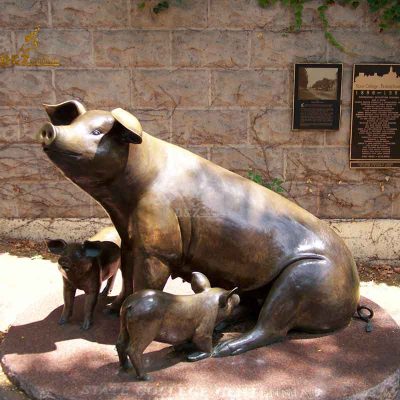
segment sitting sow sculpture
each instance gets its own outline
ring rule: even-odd
[[[259,316],[255,327],[238,338],[221,343],[214,351],[215,356],[232,355],[271,343],[282,338],[292,329],[314,332],[327,332],[346,326],[357,308],[359,297],[359,278],[353,257],[341,238],[323,222],[302,208],[278,194],[208,161],[184,149],[156,138],[143,131],[139,122],[133,115],[121,109],[110,111],[87,111],[80,102],[72,100],[56,105],[44,105],[52,123],[46,123],[38,133],[45,153],[71,180],[96,199],[109,214],[121,237],[121,268],[123,279],[123,289],[112,305],[118,310],[124,299],[135,290],[163,288],[170,274],[190,281],[192,271],[200,271],[209,278],[211,285],[227,289],[239,286],[242,302],[254,300],[254,309],[259,306]]]
[[[120,316],[120,334],[116,345],[120,361],[120,366],[124,369],[128,368],[128,356],[135,370],[138,378],[145,381],[149,377],[144,373],[142,357],[144,351],[153,340],[176,345],[191,342],[196,346],[197,351],[188,356],[188,360],[197,361],[211,356],[213,330],[218,323],[230,316],[235,306],[239,304],[240,299],[236,293],[237,287],[229,291],[219,288],[211,288],[209,281],[202,273],[194,272],[192,276],[191,286],[196,295],[175,295],[156,290],[141,290],[127,297],[122,306]]]
[[[103,281],[107,280],[107,283],[101,295],[107,296],[112,290],[114,283],[120,264],[120,238],[114,227],[108,227],[101,230],[88,240],[83,243],[67,243],[61,239],[56,239],[47,241],[47,246],[50,252],[60,256],[58,260],[59,269],[63,279],[63,290],[64,306],[59,322],[60,326],[68,323],[73,311],[74,300],[77,289],[83,290],[85,294],[84,319],[81,329],[88,330],[92,324],[93,315],[101,287]]]

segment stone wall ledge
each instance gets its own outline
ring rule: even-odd
[[[324,219],[345,241],[353,253],[357,261],[380,264],[385,263],[394,266],[400,265],[400,247],[397,242],[400,235],[400,219]],[[86,239],[94,234],[103,227],[111,225],[109,218],[42,218],[34,219],[0,218],[0,238],[28,239],[40,241],[50,238],[62,238],[68,241],[74,240],[78,241]]]

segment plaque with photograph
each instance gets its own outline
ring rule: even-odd
[[[341,88],[342,76],[342,64],[327,64],[295,64],[294,73],[293,117],[292,124],[292,129],[297,130],[338,130],[340,125]]]
[[[353,70],[352,111],[350,149],[350,168],[400,168],[400,64],[355,64]]]

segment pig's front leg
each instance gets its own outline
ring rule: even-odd
[[[90,292],[85,294],[84,316],[84,321],[81,327],[83,330],[87,330],[91,327],[93,318],[94,311],[97,301],[98,295],[98,291],[94,292]]]
[[[197,336],[193,338],[193,342],[196,346],[199,351],[196,351],[192,353],[187,356],[188,361],[198,361],[211,357],[212,349],[212,339],[210,336],[202,337]]]
[[[122,304],[126,297],[133,293],[133,282],[134,258],[134,253],[132,247],[128,246],[123,242],[121,248],[121,268],[120,266],[122,277],[122,289],[117,297],[111,304],[108,308],[110,312],[118,312]]]
[[[123,282],[123,288],[120,294],[110,307],[111,310],[119,310],[126,297],[136,291],[143,289],[157,289],[162,290],[166,283],[170,274],[169,265],[161,260],[170,260],[175,263],[182,259],[182,248],[181,233],[177,216],[173,208],[169,208],[166,204],[166,199],[159,197],[157,193],[150,191],[147,195],[143,196],[137,206],[135,213],[132,217],[132,224],[129,228],[130,236],[121,234],[122,239],[121,254],[121,270]]]
[[[133,293],[133,290],[152,289],[159,290],[163,289],[170,275],[170,271],[169,267],[155,256],[145,255],[140,251],[127,251],[124,256],[121,254],[121,269],[123,281],[123,288],[120,294],[109,307],[110,311],[115,312],[119,311],[122,304],[126,297]]]
[[[62,314],[58,323],[61,325],[67,324],[72,314],[73,310],[74,301],[76,290],[64,277],[63,279],[63,291],[64,305],[63,309]]]
[[[202,322],[196,330],[194,335],[192,341],[196,346],[199,351],[191,353],[187,356],[188,361],[198,361],[210,357],[212,352],[212,338],[213,328],[215,324],[216,318],[216,311],[210,310],[207,316],[204,317]]]
[[[135,262],[134,271],[134,291],[145,289],[164,290],[163,289],[170,275],[170,271],[169,267],[155,256],[151,256],[143,257],[142,255],[142,260],[140,264]]]

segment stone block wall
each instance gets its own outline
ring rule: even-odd
[[[121,106],[137,115],[147,132],[185,147],[214,162],[246,176],[249,169],[257,170],[268,181],[278,178],[283,181],[284,194],[317,215],[326,218],[400,218],[400,170],[350,170],[348,166],[352,64],[360,62],[400,62],[400,33],[393,30],[382,34],[364,6],[356,10],[334,6],[328,13],[334,34],[350,52],[342,53],[326,42],[316,10],[318,1],[307,3],[302,32],[290,33],[287,28],[294,22],[290,11],[278,5],[262,10],[255,0],[184,0],[178,3],[172,0],[170,9],[157,15],[151,12],[150,0],[142,10],[137,0],[4,0],[0,11],[0,53],[15,54],[27,35],[35,26],[40,25],[39,46],[31,56],[55,58],[62,64],[58,67],[26,67],[0,68],[0,218],[103,217],[105,212],[84,192],[65,179],[45,157],[35,139],[35,134],[46,118],[40,103],[56,103],[73,98],[79,99],[89,108],[110,109]],[[291,131],[291,116],[294,62],[342,62],[344,66],[341,127],[340,131]]]

